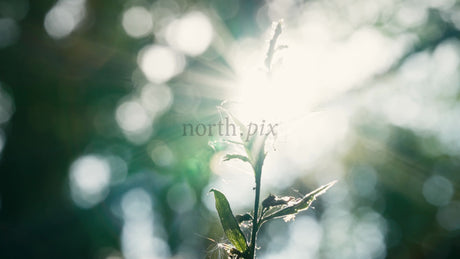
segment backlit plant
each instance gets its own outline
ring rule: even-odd
[[[265,147],[269,134],[261,134],[249,135],[249,131],[245,125],[228,110],[222,107],[219,107],[222,113],[229,117],[238,126],[240,133],[241,141],[228,141],[230,144],[242,146],[244,150],[243,154],[227,154],[223,160],[228,160],[237,159],[250,164],[254,174],[255,184],[255,195],[253,211],[239,215],[234,215],[227,199],[223,193],[213,188],[210,192],[214,193],[215,204],[223,230],[231,245],[222,246],[225,250],[229,258],[238,259],[253,259],[256,255],[256,248],[257,234],[263,224],[273,219],[283,218],[286,221],[294,218],[299,212],[307,210],[315,199],[322,194],[333,185],[335,181],[328,184],[324,185],[300,198],[296,198],[291,196],[285,196],[281,197],[271,194],[260,203],[261,180],[263,167],[267,152]],[[265,61],[265,65],[269,73],[271,69],[273,57],[276,51],[286,47],[284,46],[277,46],[277,40],[281,33],[281,23],[277,23],[273,36],[270,42]],[[243,225],[250,229],[250,236],[246,237],[242,230]]]

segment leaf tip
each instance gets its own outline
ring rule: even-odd
[[[337,180],[335,180],[325,185],[326,189],[326,190],[333,186],[334,185],[339,181]]]

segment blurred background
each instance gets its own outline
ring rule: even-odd
[[[225,258],[221,243],[226,243],[209,190],[215,186],[226,194],[236,214],[250,210],[253,199],[253,176],[249,169],[236,161],[223,162],[223,157],[232,146],[220,143],[217,136],[183,136],[183,123],[216,123],[220,118],[216,107],[224,100],[235,101],[234,113],[246,123],[268,118],[281,124],[279,135],[271,143],[262,178],[262,197],[271,193],[297,196],[335,179],[340,181],[315,203],[314,207],[288,223],[278,220],[265,225],[260,233],[258,257],[267,259],[284,258],[460,258],[460,2],[455,0],[325,0],[321,1],[283,0],[132,0],[128,1],[64,0],[0,0],[0,258],[149,258]],[[272,74],[267,77],[264,59],[273,30],[272,22],[283,19],[283,31],[278,42],[288,47],[275,53]]]

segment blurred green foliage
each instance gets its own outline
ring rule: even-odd
[[[117,123],[116,112],[123,100],[137,94],[148,81],[138,67],[138,53],[145,45],[160,42],[156,34],[138,38],[128,37],[120,21],[124,11],[132,5],[151,6],[152,1],[105,1],[87,0],[85,17],[77,29],[62,39],[53,38],[44,26],[45,17],[57,1],[0,0],[0,92],[15,104],[9,119],[3,121],[7,98],[0,98],[0,201],[0,258],[110,258],[126,253],[127,218],[142,214],[153,226],[154,239],[132,241],[168,244],[159,258],[218,258],[219,246],[206,237],[218,240],[223,235],[216,214],[205,205],[210,181],[215,180],[210,163],[216,152],[207,144],[215,138],[182,137],[182,123],[219,120],[216,108],[230,91],[214,86],[215,81],[232,79],[236,71],[221,49],[230,48],[225,43],[219,42],[205,54],[206,58],[187,57],[187,69],[213,75],[209,81],[199,82],[186,72],[171,79],[168,84],[174,97],[170,109],[154,120],[154,133],[147,140],[137,143],[129,138]],[[356,259],[369,236],[382,235],[384,243],[376,253],[364,254],[369,258],[460,258],[460,252],[460,175],[458,111],[459,90],[436,100],[447,108],[434,111],[434,118],[446,116],[449,127],[441,128],[439,134],[419,130],[407,121],[397,123],[376,114],[366,106],[357,109],[351,119],[351,130],[342,150],[336,151],[320,166],[306,169],[294,179],[292,188],[284,188],[283,192],[292,194],[292,189],[307,193],[318,185],[315,181],[335,167],[329,163],[331,157],[341,161],[340,184],[347,187],[316,205],[316,210],[309,211],[305,221],[292,222],[314,227],[325,221],[320,230],[302,229],[306,236],[317,237],[316,253],[310,257],[332,258],[336,255]],[[351,33],[366,25],[389,37],[407,36],[414,40],[406,46],[403,54],[387,69],[342,95],[345,101],[359,99],[376,89],[377,100],[386,99],[377,92],[386,86],[396,86],[388,92],[398,92],[402,87],[392,80],[404,71],[414,69],[403,65],[419,54],[431,55],[441,44],[454,40],[453,48],[458,52],[460,3],[456,1],[428,1],[424,18],[409,14],[419,6],[416,1],[386,1],[385,10],[369,20],[364,14],[371,13],[365,8],[356,8],[349,0],[347,9],[334,1],[291,1],[291,9],[270,6],[264,1],[181,0],[170,2],[170,7],[179,13],[197,9],[205,11],[221,23],[213,23],[217,35],[224,34],[234,41],[251,37],[262,39],[277,11],[285,11],[295,17],[298,10],[324,8],[348,21],[358,21],[348,28]],[[86,208],[79,206],[72,194],[69,171],[76,159],[89,154],[118,157],[126,163],[126,176],[116,183],[112,183],[102,200]],[[283,231],[275,222],[261,232],[262,256],[286,248],[295,227]],[[150,198],[142,200],[142,194],[131,192],[134,201],[142,205],[139,213],[128,217],[120,204],[128,199],[125,194],[140,187]],[[445,83],[458,90],[460,70],[457,64],[453,79]],[[172,160],[162,165],[164,159],[154,160],[169,152],[173,154]],[[290,23],[290,17],[285,17],[286,23],[302,27],[302,19]],[[408,111],[400,102],[396,114]],[[165,146],[169,151],[161,149],[152,157],[152,149]],[[438,73],[434,68],[428,68],[425,74],[434,75]],[[143,208],[146,203],[154,204],[151,210]],[[364,1],[357,1],[355,6],[365,6]],[[160,31],[161,24],[154,24],[154,30]],[[335,196],[346,198],[334,203]],[[449,59],[441,56],[440,64]],[[279,166],[289,169],[290,163]],[[274,16],[265,15],[268,9]],[[355,14],[363,14],[360,21]],[[359,237],[348,235],[357,232]],[[339,240],[343,235],[347,242]],[[420,113],[419,118],[429,115]]]

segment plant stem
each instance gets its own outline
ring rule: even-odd
[[[252,163],[255,174],[255,181],[256,187],[255,192],[254,211],[252,228],[251,239],[249,250],[249,259],[255,259],[256,249],[256,243],[257,235],[259,228],[259,205],[261,184],[262,166],[263,162],[265,158],[264,149],[266,139],[268,135],[263,138],[263,143],[261,149],[263,156],[258,156],[255,164]],[[280,35],[282,31],[281,22],[277,22],[273,37],[270,41],[269,48],[266,55],[265,64],[267,68],[269,74],[271,73],[272,61],[275,51],[277,50],[276,47],[277,40]],[[248,149],[247,151],[249,158],[251,153]]]
[[[249,255],[249,259],[254,259],[255,257],[256,245],[256,241],[259,224],[258,218],[259,204],[260,197],[261,181],[261,168],[256,167],[255,178],[256,187],[255,192],[254,210],[253,221],[253,226],[252,230],[250,248]]]

